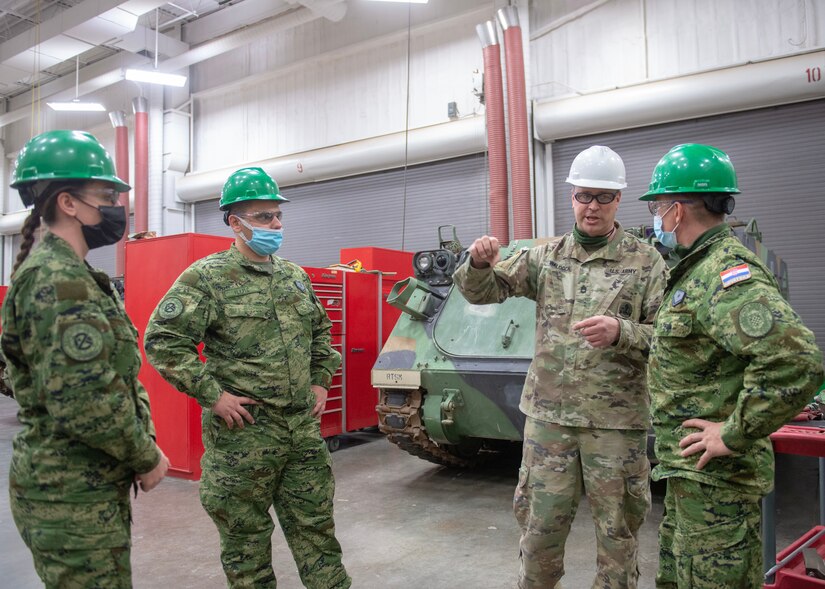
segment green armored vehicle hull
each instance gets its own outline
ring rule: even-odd
[[[441,249],[416,253],[413,260],[415,276],[396,284],[387,301],[403,311],[373,367],[372,384],[379,389],[379,426],[391,442],[412,454],[439,464],[460,467],[472,466],[486,453],[521,441],[525,417],[518,408],[527,371],[534,354],[536,315],[535,301],[513,297],[502,304],[472,305],[453,287],[451,276],[464,256],[456,240],[441,242]],[[737,234],[746,246],[758,253],[777,276],[787,298],[787,268],[783,261],[762,246],[755,222],[747,225],[732,223]],[[542,244],[546,239],[514,241],[500,252],[503,260],[523,248]],[[641,228],[635,231],[640,238],[649,238],[649,229]]]

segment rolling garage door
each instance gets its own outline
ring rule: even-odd
[[[468,246],[474,239],[487,231],[488,217],[486,158],[484,154],[470,156],[409,167],[406,172],[406,198],[404,194],[404,169],[398,169],[315,183],[283,188],[283,195],[291,201],[284,205],[284,243],[278,255],[304,266],[325,266],[339,261],[339,249],[347,247],[375,246],[413,251],[438,248],[437,229],[439,225],[454,224],[463,245]],[[224,225],[216,200],[195,203],[195,232],[231,236],[230,230]]]
[[[815,332],[820,348],[825,349],[825,306],[822,301],[825,284],[825,130],[825,100],[820,100],[668,124],[563,140],[553,143],[554,220],[557,234],[571,229],[574,221],[570,201],[570,186],[564,183],[570,164],[577,153],[591,145],[600,144],[609,146],[621,155],[627,168],[628,182],[617,218],[626,226],[651,223],[652,219],[643,203],[636,199],[646,191],[655,163],[675,144],[693,142],[710,144],[728,152],[736,169],[742,194],[738,196],[734,217],[745,221],[756,217],[765,244],[786,260],[789,268],[791,303],[808,327]]]

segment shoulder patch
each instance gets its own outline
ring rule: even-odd
[[[747,336],[754,338],[759,338],[769,333],[773,325],[774,319],[770,309],[764,304],[757,301],[753,301],[742,306],[739,312],[738,320],[740,328]]]
[[[63,333],[61,340],[61,345],[64,353],[69,357],[78,361],[87,361],[92,359],[99,355],[103,348],[103,338],[101,332],[95,327],[87,323],[75,323],[67,328]]]
[[[81,280],[66,280],[66,281],[55,282],[55,291],[58,300],[86,300],[88,297],[88,290],[85,282]]]
[[[720,276],[723,288],[727,288],[740,282],[750,279],[752,275],[748,264],[742,264],[720,272]]]
[[[181,299],[175,296],[169,296],[162,301],[158,307],[158,315],[163,319],[172,319],[179,316],[184,311],[184,305]]]
[[[195,287],[199,281],[199,275],[196,271],[191,269],[187,269],[182,273],[178,279],[179,283]]]

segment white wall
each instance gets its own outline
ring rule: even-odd
[[[194,67],[195,92],[195,138],[193,171],[200,171],[353,141],[447,121],[447,103],[455,101],[462,116],[481,110],[478,100],[472,93],[473,70],[482,69],[482,56],[474,25],[494,16],[491,2],[450,2],[454,13],[427,20],[412,13],[420,7],[411,6],[411,36],[407,35],[407,6],[350,2],[351,10],[341,23],[318,20],[278,36],[229,53]],[[394,12],[393,25],[374,26],[362,13],[371,8]],[[409,122],[407,108],[408,40],[409,44]],[[357,38],[353,44],[339,47],[342,38]],[[249,75],[226,84],[226,78],[237,78],[240,71]],[[469,12],[457,10],[475,4]]]
[[[533,40],[531,45],[533,78],[532,97],[538,99],[607,89],[792,54],[822,47],[825,42],[825,0],[610,0],[591,11]],[[533,37],[575,10],[594,4],[591,0],[569,0],[563,3],[531,1],[531,30]]]

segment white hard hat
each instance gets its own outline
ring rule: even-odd
[[[577,155],[572,164],[566,183],[585,188],[599,188],[621,190],[627,186],[624,163],[618,154],[608,147],[596,145],[588,148]]]

